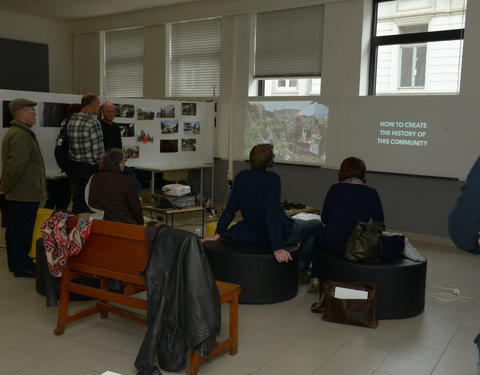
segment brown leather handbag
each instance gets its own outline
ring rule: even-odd
[[[376,328],[378,323],[378,291],[376,283],[364,282],[343,282],[326,280],[323,285],[324,303],[324,309],[322,315],[322,320],[332,322]],[[338,287],[368,292],[367,299],[344,299],[335,297],[335,290]]]

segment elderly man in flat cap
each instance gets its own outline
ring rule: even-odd
[[[0,194],[4,194],[9,205],[9,210],[7,219],[6,238],[8,266],[15,277],[35,277],[34,263],[28,255],[31,246],[32,236],[37,210],[41,201],[47,198],[46,187],[45,166],[37,139],[31,128],[35,123],[36,119],[34,107],[38,103],[22,98],[11,100],[9,107],[12,117],[11,126],[3,138],[1,153],[2,173],[0,183]]]

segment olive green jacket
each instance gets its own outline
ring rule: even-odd
[[[34,132],[30,128],[29,126],[16,120],[12,120],[11,126],[3,138],[1,153],[2,173],[0,183],[1,190],[6,192],[6,200],[28,202],[39,202],[47,198],[45,168],[43,159],[39,145]]]

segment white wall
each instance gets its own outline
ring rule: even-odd
[[[478,48],[480,41],[480,1],[470,0],[467,4],[467,9],[465,33],[463,59],[462,70],[461,89],[460,93],[468,95],[474,94],[478,94],[480,90],[480,76],[479,72],[480,66],[480,48]]]
[[[221,94],[219,98],[217,125],[215,132],[215,156],[231,160],[233,153],[231,144],[238,144],[236,139],[239,135],[236,121],[243,116],[242,107],[252,89],[251,67],[252,57],[251,41],[253,28],[252,15],[257,12],[321,4],[339,4],[339,8],[331,19],[336,28],[341,23],[337,22],[337,17],[343,17],[342,12],[351,10],[350,17],[355,25],[362,27],[363,3],[370,0],[353,1],[331,0],[246,0],[242,1],[230,0],[210,0],[197,3],[185,4],[126,14],[75,21],[69,23],[69,31],[72,35],[73,50],[77,49],[76,44],[81,43],[80,49],[88,56],[94,56],[97,47],[95,43],[88,44],[83,42],[86,34],[112,29],[145,26],[144,96],[148,98],[165,98],[166,72],[166,52],[165,23],[187,20],[222,16],[222,31]],[[345,86],[349,86],[349,92],[356,96],[359,91],[359,70],[358,65],[361,54],[361,34],[353,36],[348,31],[342,31],[346,40],[339,47],[335,42],[337,35],[335,30],[326,45],[337,52],[340,56],[343,52],[343,46],[348,44],[357,50],[358,58],[344,61],[345,69],[334,68],[339,63],[332,53],[331,85],[332,91],[344,92]],[[75,91],[80,87],[91,87],[91,77],[83,73],[87,71],[95,72],[89,67],[79,74],[78,70],[73,72]],[[79,64],[92,64],[92,60],[80,60]],[[340,79],[345,80],[340,84],[334,83]],[[356,71],[351,71],[352,66],[357,66]],[[75,57],[74,66],[78,63]],[[354,4],[353,10],[348,8]],[[338,77],[332,77],[339,72]],[[345,71],[350,72],[347,77]]]
[[[48,44],[49,68],[50,73],[49,78],[49,86],[51,92],[60,93],[71,93],[71,88],[70,49],[67,24],[63,22],[42,18],[16,14],[8,12],[0,11],[0,37],[10,39],[32,42]],[[10,58],[28,58],[28,56],[8,56],[2,55],[1,59]]]
[[[73,35],[71,39],[72,43],[72,93],[82,95],[89,92],[100,95],[100,67],[101,63],[100,46],[100,37],[99,33],[84,33],[86,34]]]

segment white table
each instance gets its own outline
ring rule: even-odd
[[[200,206],[193,206],[196,207],[192,210],[191,208],[189,211],[195,211],[202,210],[202,238],[204,233],[204,220],[203,197],[203,190],[204,168],[213,168],[213,163],[200,163],[198,164],[178,164],[160,165],[162,164],[154,165],[139,165],[133,166],[134,168],[145,171],[151,171],[151,184],[150,188],[151,194],[155,194],[155,173],[160,173],[168,171],[182,170],[186,169],[191,170],[200,169]],[[188,207],[185,207],[185,209],[172,210],[168,210],[168,214],[172,214],[172,227],[173,225],[173,213],[181,212],[185,212]],[[155,204],[152,197],[151,202],[152,206]],[[163,214],[165,209],[161,209]],[[151,208],[150,210],[152,213],[153,211]]]

